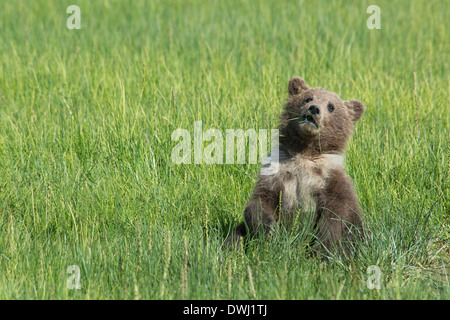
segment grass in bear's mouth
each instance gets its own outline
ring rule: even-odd
[[[309,115],[303,115],[302,118],[301,122],[300,120],[300,125],[307,123],[315,124],[314,125],[318,128],[318,126],[313,117]]]

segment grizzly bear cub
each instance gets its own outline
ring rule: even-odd
[[[316,234],[313,246],[318,252],[335,248],[348,252],[350,243],[358,235],[362,234],[361,210],[350,179],[344,171],[344,151],[355,122],[363,116],[364,106],[360,101],[354,100],[344,101],[335,93],[319,88],[310,88],[300,77],[295,77],[290,80],[288,88],[289,95],[282,114],[279,129],[279,157],[277,170],[270,175],[260,174],[251,199],[245,208],[244,220],[227,239],[225,245],[233,248],[237,246],[242,238],[262,233],[268,234],[273,226],[281,224],[288,228],[297,217],[304,218],[311,213]]]

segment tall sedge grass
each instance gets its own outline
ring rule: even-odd
[[[381,10],[381,30],[369,30],[366,26],[368,2],[310,1],[102,1],[76,1],[81,10],[81,30],[68,30],[66,25],[68,1],[18,1],[1,3],[0,20],[0,299],[449,299],[449,229],[449,171],[448,167],[449,117],[449,55],[447,22],[450,18],[446,1],[376,1]],[[220,248],[228,232],[242,219],[243,208],[251,195],[259,165],[175,165],[171,160],[171,133],[180,127],[192,132],[194,121],[202,121],[203,129],[275,129],[291,76],[302,76],[311,85],[337,92],[344,99],[358,98],[366,104],[366,113],[357,125],[347,150],[346,169],[353,181],[361,203],[369,236],[358,247],[358,252],[351,260],[332,255],[327,263],[307,253],[310,234],[301,228],[275,234],[269,240],[255,239],[250,250],[225,253]],[[367,287],[368,267],[374,265],[381,269],[381,288],[373,291]],[[81,290],[69,290],[67,268],[73,264],[80,268]]]

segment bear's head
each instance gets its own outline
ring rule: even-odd
[[[281,117],[280,132],[280,142],[293,151],[301,151],[312,154],[323,153],[342,153],[350,136],[355,122],[360,119],[364,112],[364,106],[360,101],[354,100],[343,100],[335,93],[327,91],[322,88],[310,88],[302,78],[294,77],[289,82],[289,97],[286,102],[284,111]]]

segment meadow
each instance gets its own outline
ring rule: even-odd
[[[0,299],[449,299],[449,226],[449,145],[450,39],[449,35],[450,7],[447,1],[271,1],[159,1],[35,1],[19,0],[0,3]],[[254,240],[247,251],[225,252],[220,248],[229,231],[239,222],[254,185],[260,164],[176,164],[171,160],[173,132],[180,128],[193,132],[194,121],[202,121],[203,129],[276,129],[290,78],[299,75],[311,86],[319,86],[338,93],[344,99],[361,99],[367,110],[355,129],[346,154],[346,170],[352,179],[362,207],[365,224],[370,235],[352,259],[330,255],[328,262],[307,253],[308,233],[300,228],[275,234],[266,241]],[[381,29],[367,28],[367,6],[374,4],[381,8]],[[81,30],[67,28],[67,7],[74,4],[80,7]],[[371,265],[381,272],[379,290],[369,287]],[[77,266],[81,289],[71,289],[69,266]]]

